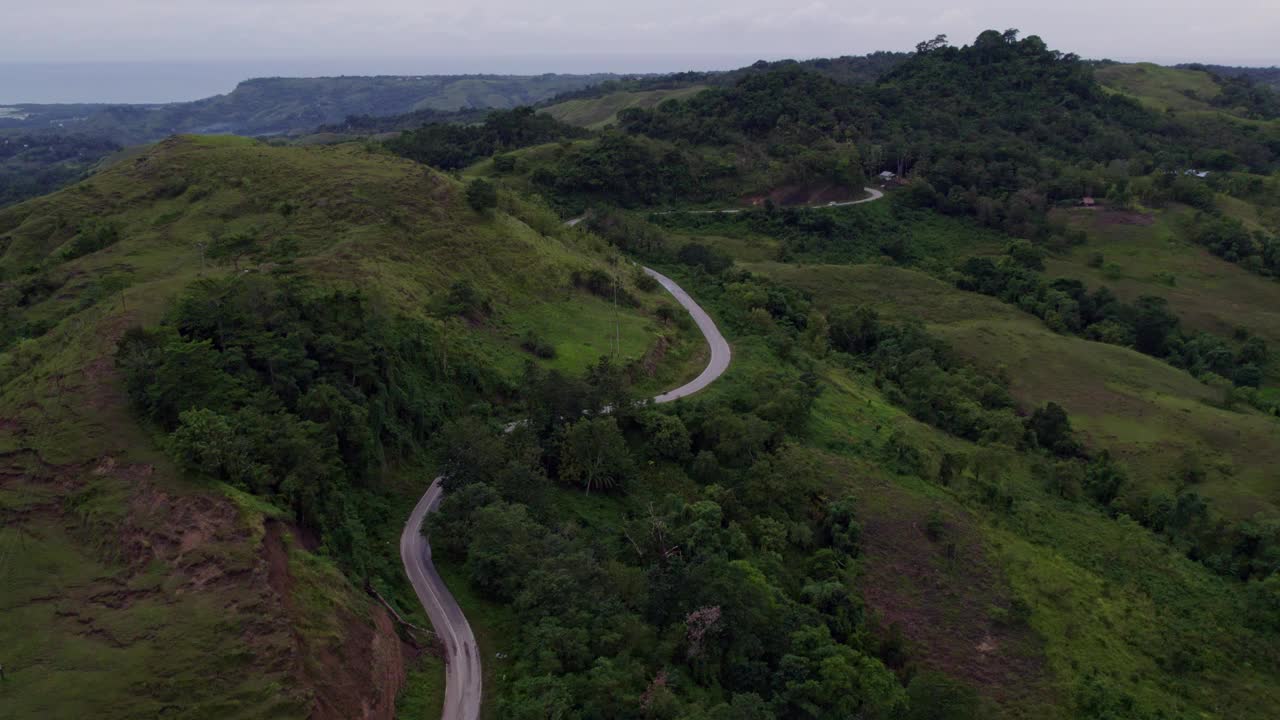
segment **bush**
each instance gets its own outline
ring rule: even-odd
[[[78,258],[99,251],[117,243],[120,239],[119,227],[113,223],[94,220],[90,220],[81,225],[78,233],[63,251],[63,259],[68,260]]]
[[[480,321],[491,312],[490,302],[484,293],[467,280],[459,280],[452,285],[443,303],[443,310],[447,315],[462,316],[474,321]]]
[[[713,275],[718,274],[728,269],[732,264],[732,259],[727,255],[700,243],[689,243],[680,249],[676,258],[683,264],[701,268],[708,273]]]
[[[549,359],[556,357],[556,350],[554,346],[536,333],[532,331],[528,331],[524,336],[521,342],[521,347],[525,350],[540,358]]]
[[[634,282],[637,288],[643,292],[654,292],[658,290],[660,286],[659,282],[653,277],[643,271],[638,269],[634,276]]]
[[[469,205],[477,212],[482,212],[496,207],[498,202],[497,191],[493,184],[481,178],[476,178],[469,183],[466,190],[466,198]]]

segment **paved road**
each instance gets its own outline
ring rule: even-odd
[[[445,650],[446,680],[442,720],[475,720],[479,717],[482,695],[481,659],[475,637],[462,611],[431,562],[431,548],[421,529],[425,516],[437,509],[443,493],[442,477],[437,477],[417,504],[407,522],[401,536],[400,551],[405,570]],[[696,393],[718,378],[729,366],[731,353],[729,345],[708,314],[681,288],[669,278],[647,267],[643,270],[658,281],[690,314],[710,345],[710,360],[703,372],[691,382],[654,398],[654,403],[665,403]],[[578,218],[565,224],[573,225],[582,219]]]
[[[868,192],[868,197],[857,200],[838,202],[830,202],[823,204],[800,206],[794,206],[814,209],[819,209],[827,207],[842,207],[872,202],[880,199],[885,195],[882,191],[869,187],[864,187],[864,191]],[[659,215],[680,214],[735,214],[757,208],[733,208],[731,209],[707,210],[684,210],[666,211],[655,213]],[[565,226],[574,227],[586,219],[586,215],[567,220]]]
[[[645,267],[644,272],[658,281],[687,310],[710,345],[710,357],[708,365],[699,376],[692,381],[680,387],[652,398],[654,403],[666,403],[691,395],[703,389],[725,372],[731,362],[731,352],[729,345],[709,315],[674,281],[651,268]]]
[[[482,678],[480,654],[473,632],[462,611],[431,562],[431,548],[421,529],[425,516],[437,509],[443,493],[442,477],[437,477],[414,508],[403,530],[400,543],[400,552],[405,569],[419,599],[426,611],[431,624],[444,646],[446,669],[445,697],[442,717],[446,720],[476,720],[479,716],[482,693]]]
[[[842,207],[872,202],[880,199],[885,195],[882,191],[869,187],[864,187],[864,191],[868,192],[868,197],[853,201],[831,202],[819,204],[799,206],[784,206],[788,207],[797,207],[813,209],[818,209],[830,207]],[[668,211],[656,213],[660,215],[677,214],[735,214],[759,208],[732,208],[730,209],[708,210],[684,210]],[[578,218],[570,222],[575,225],[584,218]]]

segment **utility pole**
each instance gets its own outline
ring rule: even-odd
[[[615,314],[615,334],[614,357],[617,358],[620,354],[620,318],[618,310],[617,298],[618,286],[618,277],[615,273],[614,280],[614,285],[613,302]]]

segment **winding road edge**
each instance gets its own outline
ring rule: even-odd
[[[421,531],[426,515],[436,510],[443,496],[442,475],[435,478],[410,515],[401,535],[400,552],[405,571],[437,635],[444,645],[446,668],[445,696],[441,720],[478,720],[483,688],[480,652],[473,632],[459,605],[447,588],[432,562],[430,544]],[[688,311],[710,347],[709,364],[695,379],[684,385],[653,398],[653,403],[666,403],[691,395],[707,387],[727,369],[731,360],[730,346],[708,314],[675,281],[646,266],[644,272],[655,279]]]

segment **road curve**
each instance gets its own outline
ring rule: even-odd
[[[832,202],[812,205],[788,206],[783,207],[807,209],[819,209],[831,207],[842,207],[872,202],[880,199],[885,195],[882,191],[869,187],[863,187],[864,191],[868,193],[868,197],[852,201]],[[736,214],[759,208],[731,208],[729,209],[707,210],[685,210],[667,211],[655,213],[659,215],[684,214]],[[570,227],[585,218],[577,218],[569,222]]]
[[[653,403],[666,403],[691,395],[703,389],[720,376],[728,368],[731,358],[730,346],[708,314],[677,284],[669,278],[648,267],[643,267],[644,272],[656,280],[687,310],[706,339],[710,347],[710,358],[708,364],[701,374],[689,383],[653,398]]]
[[[476,720],[479,716],[482,694],[482,678],[480,654],[473,632],[460,607],[437,572],[431,560],[431,548],[421,529],[425,516],[437,509],[443,494],[442,477],[436,477],[413,510],[403,530],[400,542],[400,552],[406,573],[436,633],[443,645],[446,668],[445,696],[442,717],[446,720]]]
[[[818,209],[830,207],[843,207],[876,201],[884,197],[884,191],[869,187],[863,187],[864,191],[868,193],[868,197],[852,201],[830,202],[823,204],[796,206],[789,206],[810,209]],[[684,214],[738,214],[755,208],[731,208],[729,209],[707,210],[684,210],[664,211],[653,213],[659,215]],[[587,216],[583,215],[564,222],[566,226],[573,227],[584,221]]]
[[[436,510],[443,495],[442,477],[436,477],[413,510],[402,532],[400,551],[405,570],[434,629],[444,646],[446,669],[445,695],[442,720],[477,720],[481,708],[482,690],[481,657],[473,632],[460,607],[445,585],[431,561],[431,548],[421,529],[426,515]],[[728,368],[731,357],[730,346],[708,314],[673,280],[645,266],[643,271],[658,281],[690,314],[710,346],[710,362],[700,375],[689,383],[653,398],[654,403],[665,403],[694,394],[709,385]],[[578,218],[565,223],[572,226],[582,219]]]

